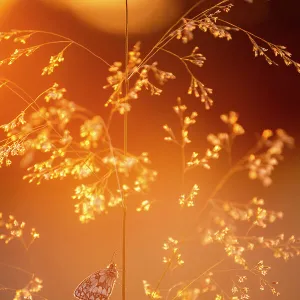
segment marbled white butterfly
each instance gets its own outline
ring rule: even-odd
[[[104,269],[98,271],[92,274],[82,281],[77,287],[74,292],[74,298],[82,300],[108,300],[111,294],[115,284],[116,280],[118,277],[118,272],[116,268],[116,264],[111,263]]]

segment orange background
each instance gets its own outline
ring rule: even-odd
[[[215,39],[209,34],[198,33],[191,44],[184,46],[179,42],[175,42],[168,48],[181,54],[189,53],[196,44],[207,58],[205,65],[198,73],[202,81],[214,89],[215,106],[208,113],[200,102],[185,93],[190,82],[185,70],[173,57],[161,52],[156,58],[161,68],[174,73],[178,79],[165,85],[162,97],[151,97],[145,91],[134,104],[129,116],[129,151],[135,154],[147,151],[159,176],[158,181],[154,184],[150,197],[156,200],[148,213],[136,213],[135,208],[138,202],[128,203],[127,260],[127,297],[132,300],[144,297],[142,283],[143,278],[155,285],[163,271],[162,258],[165,252],[160,248],[168,236],[180,239],[188,234],[197,211],[197,203],[204,201],[220,177],[227,170],[226,159],[222,159],[209,171],[198,169],[187,178],[187,187],[198,182],[200,191],[195,208],[190,211],[178,209],[180,157],[177,148],[163,141],[162,125],[166,123],[176,130],[178,126],[176,116],[171,112],[177,96],[181,96],[190,111],[197,110],[199,114],[196,125],[191,129],[190,136],[193,142],[187,150],[203,153],[207,146],[205,136],[211,132],[219,132],[225,130],[219,119],[220,114],[233,110],[240,113],[240,122],[248,132],[236,145],[233,158],[238,159],[255,140],[254,133],[259,133],[265,128],[283,128],[298,141],[300,137],[299,104],[299,84],[300,76],[292,67],[286,68],[280,60],[280,67],[271,67],[261,58],[254,59],[249,40],[241,33],[233,33],[233,40],[229,42]],[[32,227],[36,227],[41,236],[26,254],[17,240],[6,246],[0,243],[0,261],[22,267],[36,273],[44,282],[44,288],[41,294],[49,299],[72,299],[72,292],[79,282],[90,273],[105,266],[109,261],[113,252],[117,252],[116,263],[121,266],[121,209],[112,209],[109,213],[86,225],[81,225],[73,209],[74,202],[71,198],[76,182],[70,179],[59,182],[46,182],[40,186],[30,185],[21,179],[25,171],[19,168],[17,159],[10,168],[0,169],[0,209],[5,215],[12,214]],[[44,48],[28,58],[21,59],[13,65],[1,67],[0,75],[18,83],[33,97],[56,82],[67,89],[67,98],[107,118],[108,112],[103,105],[109,95],[108,91],[102,89],[108,74],[106,66],[82,50],[73,45],[65,54],[65,60],[52,76],[40,77],[41,68],[47,65],[50,56],[59,53],[59,45]],[[55,10],[35,0],[23,0],[15,5],[8,14],[1,16],[1,32],[12,29],[37,29],[55,32],[69,37],[83,44],[110,62],[124,60],[124,37],[102,32],[80,21],[66,11]],[[283,232],[288,236],[294,233],[299,235],[300,150],[296,143],[296,149],[287,152],[285,159],[273,174],[274,184],[269,188],[263,188],[259,182],[248,181],[246,172],[231,179],[218,196],[224,199],[245,202],[255,196],[265,198],[268,208],[285,211],[285,219],[270,227],[265,234],[270,236]],[[293,2],[284,6],[278,1],[272,1],[267,9],[263,11],[252,9],[236,0],[237,7],[226,18],[275,43],[288,46],[296,61],[300,61],[299,26],[299,12],[292,8]],[[193,278],[218,259],[220,253],[201,248],[197,242],[191,242],[182,247],[182,254],[186,264],[181,270],[177,269],[167,277],[161,286],[166,288],[183,279]],[[281,299],[297,299],[298,287],[299,259],[286,263],[273,259],[268,251],[257,251],[257,257],[250,258],[255,262],[262,259],[273,266],[269,279],[281,282],[278,289],[282,294]],[[24,107],[24,103],[2,88],[0,92],[0,123],[6,123]],[[20,287],[28,281],[26,276],[0,265],[0,283],[10,287]],[[130,47],[138,40],[142,41],[142,55],[147,52],[165,31],[159,31],[144,35],[130,35]],[[118,116],[114,118],[111,132],[113,145],[122,146],[123,137],[122,119]],[[15,45],[0,43],[0,59],[7,57]],[[118,282],[111,299],[121,299],[121,288]],[[270,299],[272,294],[267,291],[257,294],[254,299]],[[12,299],[12,294],[0,292],[0,300]],[[192,5],[194,1],[185,1],[182,11]],[[244,15],[245,8],[249,13],[249,19]],[[224,286],[231,289],[225,280]],[[209,299],[210,294],[202,299]]]

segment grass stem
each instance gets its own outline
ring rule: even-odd
[[[122,290],[122,300],[126,300],[126,222],[127,210],[124,195],[123,198],[123,206],[122,204],[123,210],[122,235]],[[128,68],[128,57],[129,53],[128,46],[129,41],[128,28],[128,0],[125,0],[125,91],[126,95],[125,100],[127,96],[129,91]],[[128,115],[127,111],[125,111],[124,116],[124,156],[128,155],[127,154],[127,145],[128,141],[127,137],[128,129]]]

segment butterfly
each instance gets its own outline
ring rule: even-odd
[[[106,269],[102,269],[90,275],[81,282],[77,287],[74,292],[74,298],[82,300],[108,300],[111,294],[118,276],[118,272],[115,263],[110,263]]]

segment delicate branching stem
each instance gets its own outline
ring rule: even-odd
[[[34,104],[37,99],[32,101],[29,101],[27,100],[19,93],[13,88],[8,85],[10,84],[14,86],[24,93],[28,98],[31,98],[25,91],[16,84],[13,82],[5,78],[5,79],[0,79],[1,81],[3,80],[3,82],[0,87],[5,86],[7,88],[21,99],[28,105],[26,108],[26,109],[30,107]],[[37,111],[34,107],[33,109]]]
[[[220,290],[224,297],[224,294],[228,299],[232,299],[224,290],[220,285],[221,284],[218,284],[216,280],[212,279],[214,280],[212,280],[214,283]]]
[[[110,66],[110,64],[108,62],[98,55],[83,45],[69,38],[62,35],[51,32],[36,30],[26,30],[26,32],[38,33],[47,34],[57,37],[65,39],[67,39],[65,40],[74,44],[88,52],[95,57],[99,59],[103,62],[108,66]],[[53,43],[55,43],[54,41]]]
[[[165,40],[165,39],[172,31],[182,20],[185,17],[198,6],[204,2],[205,2],[205,0],[201,0],[197,2],[188,10],[172,25],[162,37],[157,43],[154,47],[155,47]]]
[[[11,265],[1,262],[0,261],[0,265],[13,269],[18,270],[16,271],[20,271],[31,276],[33,275],[33,273],[23,269],[22,268]]]
[[[17,290],[13,288],[9,288],[2,285],[0,285],[0,291],[5,291],[16,292]],[[48,298],[46,298],[35,293],[31,292],[32,296],[33,294],[34,296],[44,300],[48,300]]]
[[[199,213],[199,215],[197,219],[197,223],[198,222],[209,203],[223,187],[225,184],[231,177],[233,175],[237,172],[241,170],[241,166],[246,159],[247,159],[250,154],[254,153],[258,150],[258,146],[254,146],[256,147],[250,149],[241,159],[237,161],[237,163],[228,170],[215,187],[209,196],[206,200],[203,207],[202,208]]]
[[[157,284],[154,290],[155,294],[157,292],[159,288],[161,283],[169,270],[171,266],[172,262],[172,257],[167,264],[166,267],[163,272],[160,278],[159,279]]]
[[[49,89],[39,94],[36,98],[32,98],[28,93],[15,83],[8,80],[6,80],[6,82],[11,84],[18,89],[23,93],[31,100],[29,101],[28,101],[13,88],[12,88],[7,84],[4,86],[6,87],[19,97],[28,104],[24,111],[31,107],[34,111],[38,112],[40,106],[36,103],[39,98],[46,93]],[[112,148],[109,135],[104,122],[103,120],[103,124],[108,140],[109,140],[111,152],[112,156],[114,156],[113,152],[113,148]],[[62,137],[62,136],[51,124],[47,124],[47,126],[51,126],[51,128],[61,139]],[[70,147],[79,158],[83,157],[74,149],[72,145]],[[99,178],[98,174],[97,174],[91,170],[96,178],[99,180]],[[118,185],[120,189],[120,184],[118,179]],[[35,104],[35,106],[32,105]]]
[[[170,36],[170,34],[174,28],[178,25],[180,21],[184,18],[192,11],[198,6],[204,2],[205,2],[205,0],[201,0],[196,3],[178,19],[176,23],[169,29],[155,45],[145,57],[142,61],[138,67],[138,69],[143,65],[148,62],[151,58],[171,41],[176,36]],[[209,11],[226,2],[228,2],[228,0],[223,0],[210,8],[197,15],[198,18],[202,15],[204,15]]]
[[[159,49],[161,50],[171,55],[172,55],[177,58],[182,62],[189,74],[190,74],[192,78],[195,78],[194,74],[192,72],[185,61],[178,55],[166,49],[162,48]]]
[[[218,18],[218,21],[222,22],[235,28],[245,33],[246,34],[248,35],[246,36],[251,36],[258,39],[267,44],[269,44],[273,46],[277,46],[260,37],[240,27],[227,21],[220,18]]]
[[[114,112],[113,109],[111,109],[109,115],[107,122],[107,127],[109,130],[109,128],[111,124]]]
[[[22,235],[20,238],[20,240],[26,252],[27,251],[29,250],[29,247],[31,243],[30,243],[27,245]]]
[[[70,46],[73,42],[69,40],[64,40],[66,41],[56,41],[46,42],[39,45],[39,47],[46,46],[48,45],[55,44],[68,43]]]
[[[19,271],[23,273],[32,277],[34,275],[33,273],[26,270],[22,268],[15,266],[11,265],[1,262],[0,261],[0,265],[5,267]],[[0,284],[0,291],[7,291],[16,293],[17,289],[7,287],[2,284]],[[44,300],[48,300],[48,299],[36,293],[32,292],[31,293],[32,295],[36,297]]]
[[[247,231],[246,234],[246,236],[248,236],[250,232],[255,226],[256,225],[252,224],[251,225]]]
[[[214,270],[214,273],[222,273],[226,272],[225,273],[229,272],[238,271],[245,271],[245,269],[239,268],[234,268],[230,269],[216,270]]]
[[[215,187],[205,202],[203,207],[199,213],[199,219],[202,215],[202,214],[207,207],[209,203],[210,200],[214,198],[217,193],[221,190],[224,185],[235,172],[237,172],[238,169],[236,165],[235,167],[231,168],[221,179]]]
[[[225,259],[224,257],[222,260],[220,260],[210,267],[205,271],[198,276],[192,280],[182,289],[181,288],[181,292],[183,292],[187,289],[194,283],[202,277],[208,272],[212,270],[214,268],[219,265],[226,260]],[[172,300],[173,300],[179,297],[178,293],[177,295],[172,298]]]

